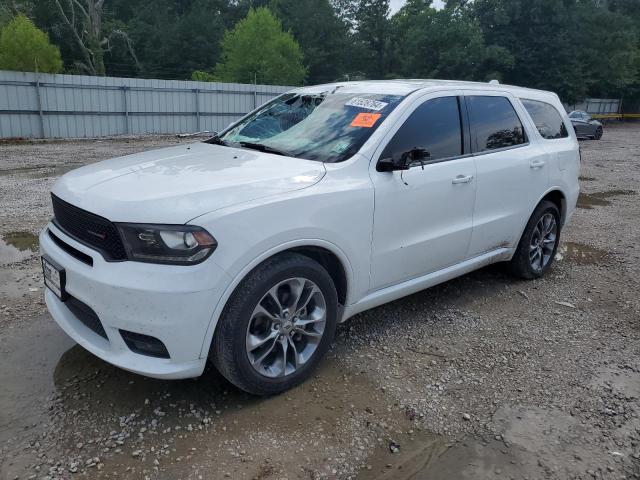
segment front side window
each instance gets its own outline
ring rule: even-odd
[[[504,148],[512,147],[526,143],[526,137],[523,126],[511,103],[506,97],[494,96],[470,96],[466,98],[469,109],[469,117],[472,130],[476,137],[476,151],[481,152]]]
[[[565,138],[569,136],[567,129],[562,118],[556,109],[550,104],[544,102],[526,99],[521,99],[522,103],[534,122],[541,136],[546,139],[554,139]]]
[[[429,100],[419,106],[409,117],[396,133],[383,152],[380,158],[388,158],[399,159],[403,154],[415,148],[424,148],[428,153],[426,161],[438,160],[462,155],[462,131],[458,100],[458,97],[444,97]]]
[[[395,107],[403,100],[404,96],[371,93],[349,94],[334,90],[318,94],[300,93],[285,94],[268,103],[256,112],[243,119],[236,125],[208,142],[254,149],[317,161],[328,162],[337,162],[347,159],[355,154]]]

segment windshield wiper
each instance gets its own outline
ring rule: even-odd
[[[238,142],[241,147],[250,149],[254,149],[262,152],[275,154],[285,156],[294,157],[294,155],[289,152],[272,147],[259,143],[242,141]]]
[[[203,143],[215,144],[225,146],[229,146],[228,142],[224,140],[222,140],[217,134],[215,135],[209,139],[208,139]]]

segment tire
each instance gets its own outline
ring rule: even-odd
[[[561,230],[560,214],[556,205],[549,201],[542,201],[536,208],[530,218],[520,240],[515,253],[509,264],[510,272],[521,279],[533,279],[541,277],[548,271],[554,260],[559,243]]]
[[[595,140],[599,140],[602,138],[603,134],[603,127],[600,126],[596,129],[594,137]]]
[[[251,394],[265,396],[281,393],[301,383],[307,379],[326,353],[334,336],[337,322],[338,300],[335,286],[329,274],[319,263],[303,255],[295,253],[284,253],[267,260],[254,269],[235,290],[224,309],[215,332],[210,355],[215,366],[224,377],[237,387]]]

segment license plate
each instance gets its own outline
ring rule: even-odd
[[[51,260],[45,257],[42,257],[42,267],[45,286],[47,287],[62,301],[66,300],[65,283],[66,278],[64,269]]]

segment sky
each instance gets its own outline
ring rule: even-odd
[[[392,14],[396,12],[398,10],[403,6],[406,0],[390,0],[390,5]],[[444,4],[444,0],[433,0],[433,4],[435,8],[442,8]]]

